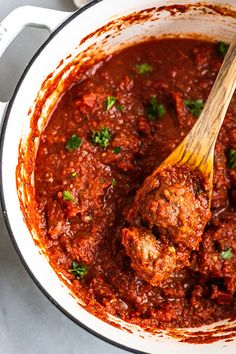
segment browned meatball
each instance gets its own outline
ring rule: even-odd
[[[236,248],[235,244],[236,238],[236,223],[223,223],[207,231],[204,235],[203,241],[201,243],[199,251],[197,255],[195,270],[205,275],[224,279],[224,282],[227,289],[228,290],[233,293],[236,291],[236,275],[235,277],[236,269]]]
[[[203,232],[206,224],[210,218],[209,201],[205,190],[204,181],[200,174],[186,167],[177,166],[156,172],[145,180],[143,185],[138,192],[128,216],[128,220],[131,225],[130,229],[124,229],[122,233],[122,242],[125,247],[127,255],[131,258],[131,266],[143,279],[153,285],[160,285],[161,282],[169,277],[175,270],[179,270],[189,265],[189,259],[193,250],[198,250],[202,237]]]
[[[193,171],[186,167],[177,166],[175,167],[167,168],[148,177],[137,194],[128,218],[130,223],[138,225],[143,222],[147,223],[151,229],[155,226],[161,234],[165,236],[175,244],[180,244],[193,250],[197,250],[206,224],[210,218],[211,214],[209,208],[209,201],[205,189],[203,179],[199,176],[197,172]]]
[[[170,276],[173,272],[175,268],[176,264],[176,252],[174,247],[170,245],[164,243],[156,239],[154,235],[148,229],[141,227],[130,227],[132,228],[122,230],[122,242],[126,250],[127,255],[131,258],[131,265],[134,270],[138,273],[140,277],[154,286],[159,285],[162,281]]]

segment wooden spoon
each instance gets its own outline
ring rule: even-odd
[[[217,137],[221,127],[236,86],[236,35],[235,35],[225,57],[224,61],[219,72],[203,110],[195,125],[183,141],[156,170],[157,172],[175,165],[183,165],[188,166],[194,169],[200,170],[206,179],[206,183],[208,184],[209,201],[210,203],[212,195],[213,179],[214,150]]]

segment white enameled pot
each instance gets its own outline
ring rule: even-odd
[[[23,27],[29,24],[40,27],[46,27],[52,32],[49,38],[31,61],[21,79],[10,102],[0,104],[0,113],[3,117],[2,123],[1,146],[1,195],[3,211],[6,223],[13,242],[24,264],[34,280],[51,301],[73,320],[95,334],[113,343],[128,349],[145,353],[190,354],[219,354],[236,354],[236,339],[226,343],[223,339],[209,344],[195,344],[183,343],[172,337],[166,332],[152,334],[144,332],[141,328],[125,323],[119,319],[108,315],[110,320],[121,326],[119,328],[102,321],[86,311],[71,294],[66,285],[62,283],[49,264],[45,255],[39,251],[34,241],[38,236],[26,226],[20,206],[16,185],[16,168],[18,161],[19,143],[23,149],[27,149],[27,137],[30,131],[30,112],[34,111],[35,102],[42,85],[51,72],[53,77],[83,51],[95,43],[98,52],[111,53],[121,47],[151,36],[179,35],[186,36],[198,35],[222,41],[230,41],[236,29],[236,15],[229,11],[236,11],[236,0],[208,1],[205,5],[196,0],[189,1],[181,0],[120,0],[116,1],[106,0],[94,0],[74,14],[33,7],[21,7],[12,12],[0,25],[0,56],[15,36]],[[155,8],[150,11],[150,15],[140,21],[132,21],[127,25],[118,18],[138,11]],[[47,114],[56,97],[52,97],[46,102],[42,118],[38,125],[40,131],[45,127]],[[176,4],[181,5],[191,4],[190,8],[186,11],[182,11],[180,6],[177,10],[167,11],[162,9],[159,13],[158,8],[166,5],[170,6]],[[111,26],[98,34],[89,37],[80,44],[81,40],[111,21],[122,26]],[[226,335],[230,335],[230,328],[235,332],[236,323],[222,321]],[[198,330],[206,333],[210,331],[214,333],[216,324],[209,326],[205,326]],[[181,331],[189,337],[196,329]],[[65,74],[60,80],[65,80]],[[26,201],[21,200],[23,206]],[[220,7],[225,8],[221,12]]]

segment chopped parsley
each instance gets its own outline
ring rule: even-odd
[[[226,54],[229,48],[229,45],[223,42],[219,42],[217,45],[217,51],[224,57]]]
[[[81,264],[77,263],[79,262],[73,261],[71,267],[71,269],[69,269],[69,272],[74,275],[78,278],[80,279],[84,277],[86,274],[88,269],[87,265]]]
[[[204,192],[203,188],[199,186],[196,188],[196,195],[198,196],[202,193]]]
[[[123,112],[124,112],[125,108],[126,107],[122,104],[117,104],[116,107],[118,111]]]
[[[93,131],[92,134],[92,142],[95,144],[100,146],[101,147],[106,148],[108,146],[111,139],[111,134],[110,136],[109,129],[106,127],[102,127],[100,131]]]
[[[190,100],[185,100],[185,105],[188,110],[193,116],[198,118],[200,115],[204,107],[204,103],[202,99],[193,100],[189,99]]]
[[[221,252],[221,258],[225,260],[231,260],[233,256],[233,253],[232,248],[229,248]]]
[[[74,178],[77,176],[77,172],[75,171],[70,175]]]
[[[111,182],[112,187],[113,186],[116,186],[117,182],[114,178],[113,178]]]
[[[113,96],[108,96],[106,99],[105,103],[106,109],[106,111],[108,111],[115,105],[117,110],[121,112],[123,112],[125,110],[125,106],[124,105],[117,102],[117,98]]]
[[[113,148],[112,152],[115,154],[117,154],[121,152],[122,148],[119,146],[117,146]]]
[[[135,67],[135,68],[138,73],[143,75],[148,73],[152,72],[153,68],[152,66],[147,63],[142,63],[144,64],[137,64]]]
[[[156,97],[154,96],[152,96],[146,107],[147,112],[149,119],[154,120],[158,117],[159,118],[160,118],[164,115],[166,111],[164,105],[158,102]]]
[[[230,149],[229,152],[227,164],[228,168],[231,168],[236,169],[236,150],[234,149]]]
[[[73,203],[77,203],[77,202],[71,193],[71,192],[68,191],[68,190],[64,190],[62,196],[63,194],[63,200],[66,201],[72,201]]]
[[[66,149],[70,151],[74,151],[72,150],[79,148],[81,144],[82,140],[82,139],[75,134],[73,134],[68,140],[66,144]]]
[[[106,99],[105,106],[106,104],[106,111],[108,111],[116,104],[117,100],[117,98],[113,96],[108,96]]]

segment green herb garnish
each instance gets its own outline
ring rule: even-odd
[[[114,186],[117,184],[117,181],[113,178],[111,182],[111,185]]]
[[[223,42],[219,42],[217,45],[217,49],[220,54],[224,57],[226,54],[229,48],[229,45]]]
[[[75,171],[70,175],[74,178],[77,176],[77,172]]]
[[[126,107],[122,104],[117,104],[116,107],[118,111],[123,112],[124,112],[125,108]]]
[[[184,102],[186,107],[193,116],[198,118],[200,115],[204,107],[204,103],[202,99],[199,99],[195,100],[185,100]]]
[[[228,168],[231,168],[236,169],[236,150],[234,149],[230,149],[229,152],[227,164]]]
[[[71,267],[71,269],[69,269],[69,272],[74,275],[78,278],[80,279],[84,277],[86,274],[88,269],[87,265],[81,264],[77,263],[79,262],[73,261]]]
[[[221,252],[221,258],[225,260],[231,260],[233,256],[233,253],[232,248],[228,248],[230,249],[226,249],[226,250]]]
[[[99,181],[102,185],[105,181],[105,179],[104,178],[100,178]]]
[[[154,96],[152,96],[146,107],[147,112],[149,119],[154,120],[158,117],[159,118],[160,118],[164,115],[166,111],[164,105],[158,102],[156,97]]]
[[[71,192],[68,191],[68,190],[64,190],[66,191],[63,191],[63,200],[66,201],[72,201],[73,203],[77,203],[77,202],[71,193]]]
[[[198,196],[202,193],[204,192],[203,188],[199,186],[196,188],[196,195]]]
[[[146,63],[142,63],[144,64],[137,64],[135,67],[135,68],[138,73],[143,75],[149,73],[153,70],[153,67]]]
[[[105,127],[104,127],[99,131],[93,131],[92,134],[92,142],[95,144],[100,146],[101,147],[106,148],[109,144],[110,139],[111,141],[111,136],[109,132],[109,129]]]
[[[113,148],[112,152],[115,154],[117,154],[121,152],[122,148],[119,146],[117,146]]]
[[[106,99],[106,104],[105,102],[106,106],[106,111],[108,111],[116,104],[117,100],[117,98],[113,96],[108,96]]]
[[[82,140],[82,139],[75,134],[73,134],[68,140],[66,144],[66,149],[70,151],[74,151],[73,150],[80,147]]]

